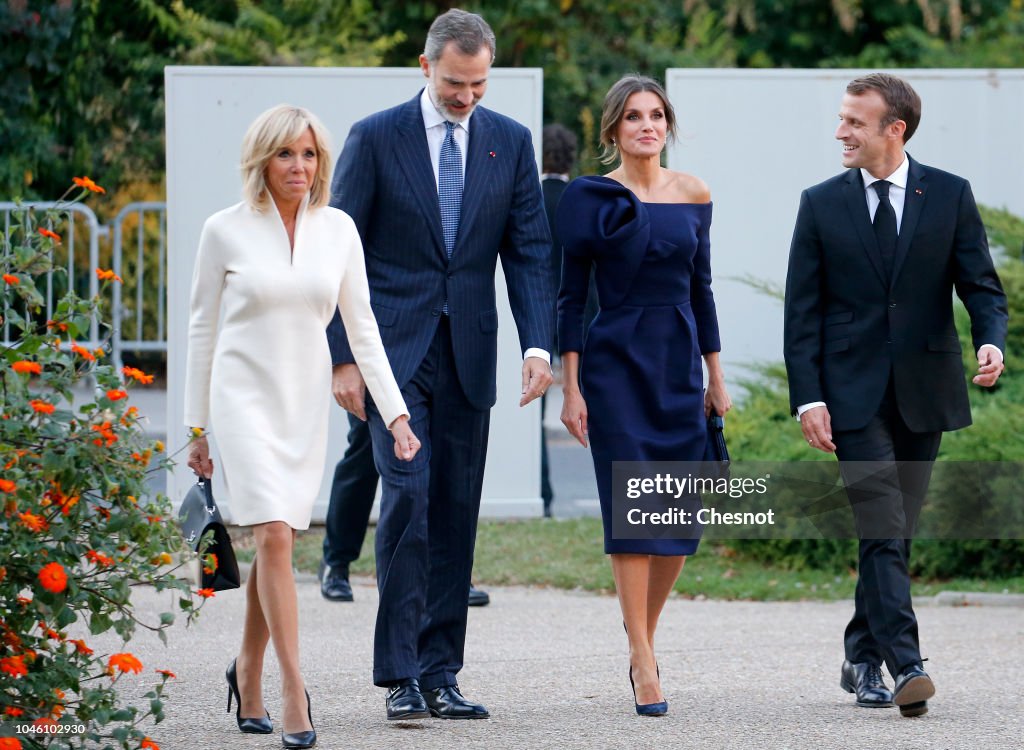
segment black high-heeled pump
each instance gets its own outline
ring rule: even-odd
[[[311,748],[316,744],[317,738],[315,727],[314,729],[290,733],[281,732],[282,744],[284,748],[291,749]],[[311,712],[311,701],[307,690],[305,692],[307,703],[307,713],[311,727],[313,727]]]
[[[244,733],[269,734],[273,732],[273,725],[268,711],[266,717],[250,718],[244,718],[240,716],[241,705],[240,692],[238,687],[236,667],[236,659],[234,659],[226,670],[225,676],[229,687],[227,709],[229,714],[233,695],[237,703],[236,719],[239,730]]]
[[[632,668],[630,665],[629,672],[629,679],[633,690],[635,709],[637,714],[641,716],[659,716],[666,715],[668,711],[668,702],[664,701],[648,704],[640,704],[637,702],[635,684],[632,675]]]

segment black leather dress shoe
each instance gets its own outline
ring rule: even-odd
[[[485,606],[489,604],[490,600],[489,594],[483,590],[477,589],[471,582],[468,597],[468,606]]]
[[[387,720],[408,720],[429,718],[431,714],[420,690],[417,679],[407,679],[398,684],[393,686],[389,689],[386,699]]]
[[[337,601],[350,602],[354,600],[353,592],[348,577],[348,569],[339,567],[333,568],[321,562],[320,571],[320,587],[322,596],[329,601]]]
[[[893,696],[884,683],[880,667],[865,662],[861,663],[854,663],[844,660],[841,672],[840,687],[850,693],[856,693],[856,702],[857,706],[873,708],[888,707],[893,706]]]
[[[461,693],[457,685],[437,688],[426,692],[423,696],[431,715],[444,719],[484,719],[489,718],[489,713],[483,705],[468,700]]]
[[[906,668],[897,676],[893,693],[893,701],[899,707],[901,715],[905,717],[912,717],[924,715],[928,711],[927,700],[935,694],[934,684],[931,679],[919,664],[915,664]]]

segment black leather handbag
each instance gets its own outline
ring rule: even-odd
[[[211,480],[200,477],[195,485],[191,487],[182,502],[179,512],[179,520],[184,538],[189,547],[199,553],[199,570],[200,587],[219,591],[240,588],[240,576],[236,557],[227,531],[213,497]],[[203,539],[208,532],[212,532],[212,538],[207,546],[201,547]]]
[[[707,419],[707,439],[704,457],[706,475],[716,479],[721,478],[728,479],[730,474],[730,459],[724,433],[724,418],[713,411]]]

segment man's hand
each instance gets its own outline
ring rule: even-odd
[[[189,446],[187,464],[197,475],[206,478],[212,477],[214,467],[212,459],[210,458],[208,440],[204,435],[193,439]]]
[[[800,423],[804,436],[810,446],[827,453],[835,453],[836,447],[832,441],[831,418],[826,406],[816,406],[806,411],[800,416]]]
[[[972,379],[973,383],[985,387],[990,387],[994,385],[1004,370],[1002,355],[995,346],[983,345],[977,352],[979,366],[977,375]]]
[[[539,357],[530,356],[523,361],[522,376],[522,395],[519,406],[524,406],[544,394],[553,381],[553,375],[549,363]]]
[[[362,421],[366,422],[365,405],[365,383],[357,366],[353,363],[334,365],[332,375],[332,393],[337,403],[344,409]]]

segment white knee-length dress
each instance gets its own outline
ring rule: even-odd
[[[326,455],[332,364],[325,330],[337,306],[340,310],[350,345],[370,394],[387,424],[408,411],[389,365],[370,304],[362,247],[355,225],[346,213],[330,207],[308,209],[304,200],[297,222],[292,249],[282,220],[272,202],[265,211],[241,203],[212,215],[203,227],[192,285],[185,397],[185,425],[213,428],[229,495],[232,520],[242,526],[282,520],[295,529],[307,529],[322,478]]]

